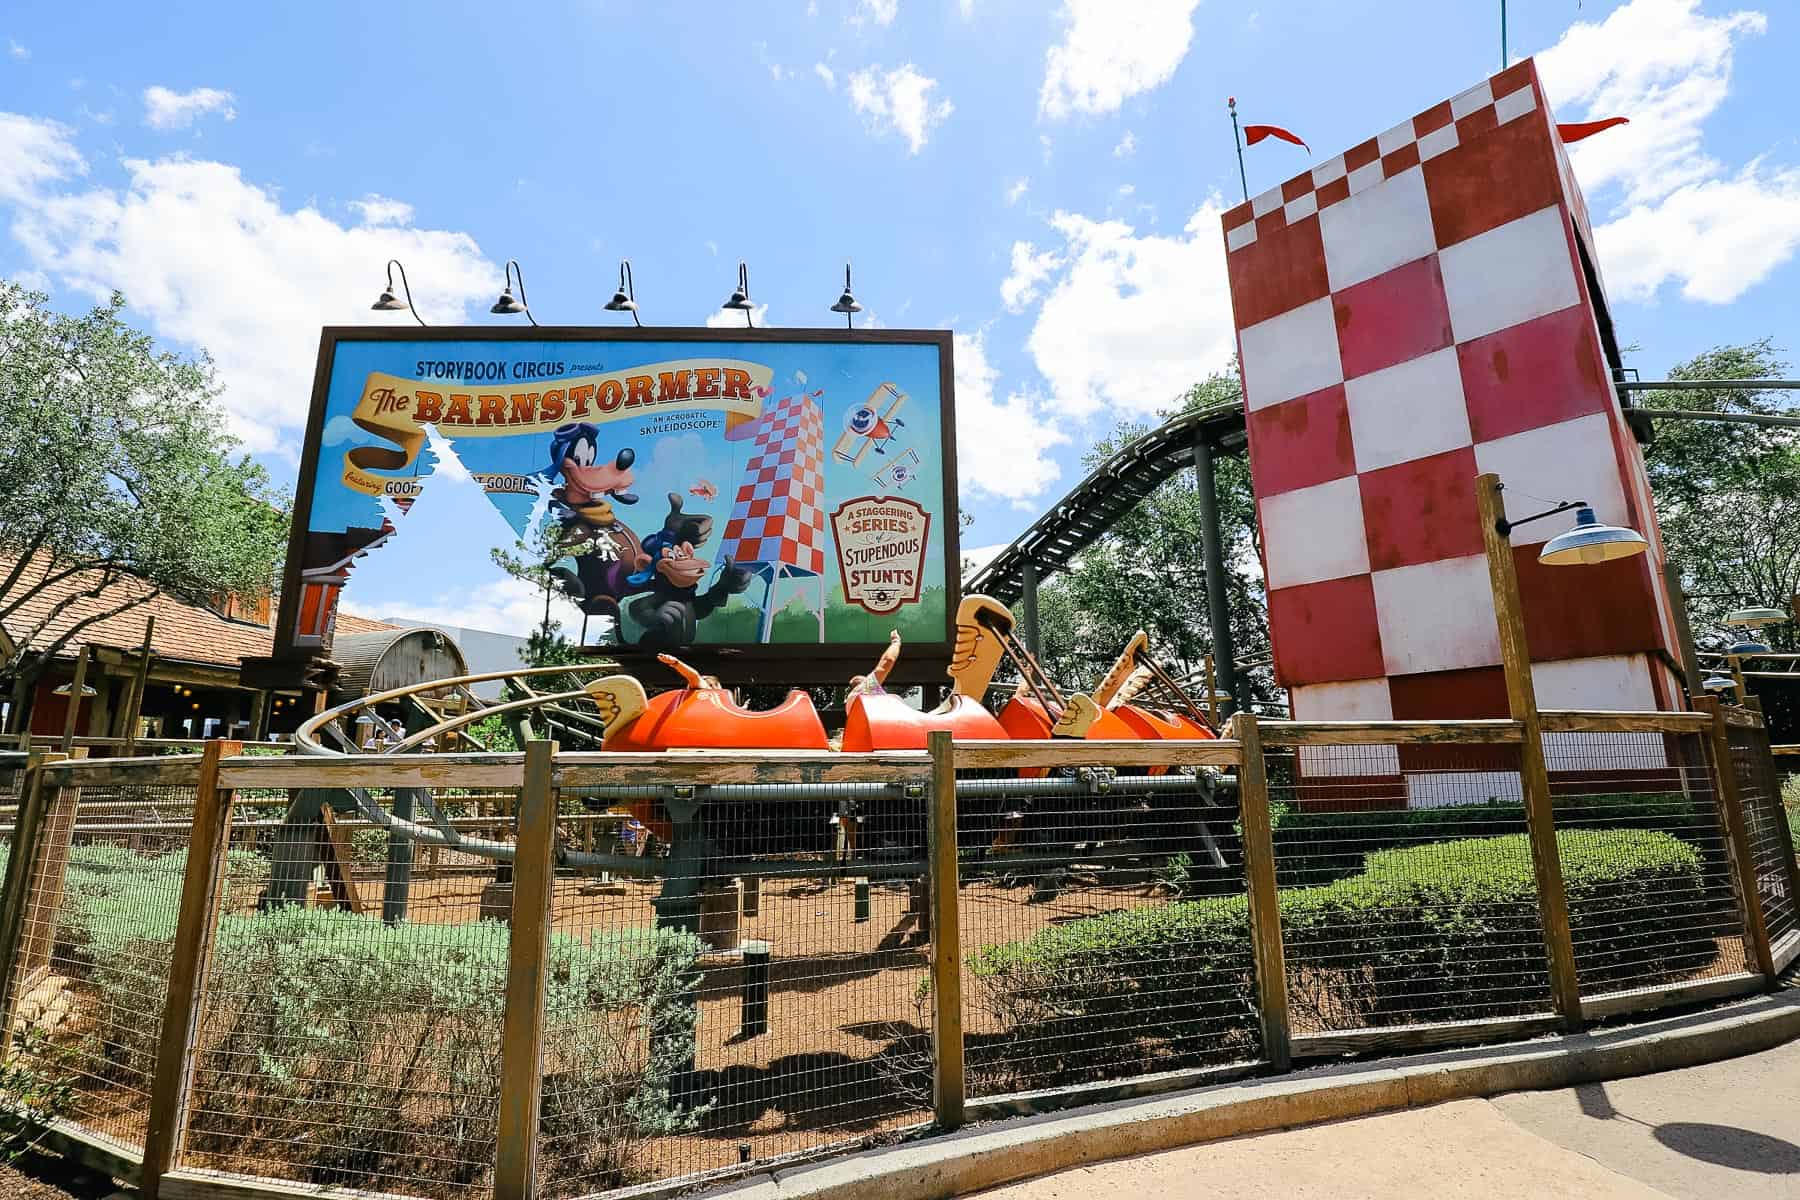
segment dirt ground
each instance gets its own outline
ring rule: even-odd
[[[0,1162],[0,1200],[99,1200],[117,1190],[115,1181],[70,1164],[53,1154],[33,1152],[26,1155],[13,1165]]]

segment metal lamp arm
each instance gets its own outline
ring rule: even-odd
[[[1516,520],[1510,521],[1503,517],[1498,518],[1495,523],[1496,530],[1503,537],[1508,536],[1512,530],[1522,525],[1563,513],[1585,507],[1590,507],[1585,499],[1564,502],[1547,510]]]
[[[387,266],[387,274],[388,284],[391,292],[395,269],[399,271],[403,291],[406,297],[408,310],[421,327],[426,325],[422,318],[417,312],[410,293],[410,286],[405,273],[403,264],[397,259],[389,259]]]

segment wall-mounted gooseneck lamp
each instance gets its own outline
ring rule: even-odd
[[[738,265],[737,284],[728,299],[723,303],[722,308],[726,309],[741,310],[744,314],[747,327],[753,327],[752,306],[748,290],[747,264],[741,260]]]
[[[844,288],[838,300],[830,306],[830,310],[844,315],[847,329],[852,327],[852,315],[863,308],[853,295],[851,285],[851,266],[846,262]]]
[[[530,311],[521,269],[517,261],[509,259],[505,266],[505,284],[502,292],[490,309],[491,313],[498,315],[515,315],[523,312],[533,326],[539,325]],[[518,294],[515,298],[512,283],[516,277],[518,285]]]
[[[1631,529],[1600,523],[1591,506],[1584,500],[1563,502],[1547,510],[1516,520],[1498,519],[1494,526],[1501,537],[1507,537],[1513,529],[1525,524],[1572,510],[1576,512],[1576,524],[1573,528],[1546,541],[1539,552],[1539,561],[1547,565],[1589,565],[1642,553],[1648,549],[1644,536]]]
[[[410,311],[420,326],[426,325],[414,307],[403,265],[396,259],[389,259],[386,265],[387,275],[387,283],[377,300],[370,306],[373,311]],[[394,278],[398,269],[402,291],[405,297],[403,302],[396,293],[394,287]]]
[[[638,313],[638,306],[635,300],[635,292],[631,266],[628,260],[621,260],[619,285],[613,297],[604,306],[607,311],[629,311],[636,326],[641,327],[642,323]]]

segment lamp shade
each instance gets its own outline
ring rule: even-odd
[[[371,309],[377,311],[405,311],[408,305],[396,295],[391,286],[382,291],[377,301],[371,305]]]
[[[58,696],[67,697],[71,695],[73,690],[73,681],[71,680],[53,688],[53,694]],[[81,696],[86,699],[100,695],[98,690],[93,686],[84,682],[81,688]]]
[[[1733,678],[1720,674],[1714,674],[1702,680],[1702,686],[1706,691],[1714,693],[1726,691],[1734,689],[1736,685]]]
[[[1751,640],[1746,640],[1734,644],[1726,651],[1729,655],[1741,657],[1746,656],[1761,655],[1770,653],[1770,648],[1767,644]]]
[[[1755,627],[1786,622],[1789,618],[1787,614],[1778,609],[1764,606],[1749,606],[1733,610],[1724,619],[1724,624],[1741,627]]]
[[[1590,565],[1645,552],[1648,544],[1641,534],[1628,528],[1606,525],[1598,521],[1592,508],[1584,506],[1577,509],[1576,527],[1548,540],[1540,550],[1539,561],[1549,565]]]
[[[491,307],[490,312],[497,315],[509,315],[516,314],[526,311],[526,307],[514,294],[510,285],[504,288],[502,293]]]

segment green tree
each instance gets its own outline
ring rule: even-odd
[[[1181,472],[1159,487],[1040,592],[1040,630],[1045,664],[1055,678],[1083,688],[1094,683],[1137,629],[1146,629],[1157,658],[1179,672],[1197,671],[1212,648],[1203,563],[1200,504],[1192,472]],[[1239,455],[1219,457],[1215,470],[1233,636],[1239,660],[1259,660],[1270,642],[1248,461]],[[1242,394],[1236,372],[1219,372],[1193,386],[1174,407],[1157,415],[1160,421],[1194,409],[1239,403]],[[1083,470],[1091,470],[1153,426],[1130,421],[1120,423],[1083,456]],[[1265,664],[1248,671],[1253,699],[1272,700],[1279,694]]]
[[[13,685],[15,728],[25,728],[30,696],[50,661],[94,624],[166,594],[190,603],[217,604],[230,594],[259,595],[270,588],[287,531],[288,500],[227,433],[210,360],[157,351],[151,338],[126,324],[120,294],[79,317],[53,312],[46,295],[0,280],[0,572],[0,624],[6,635],[0,675]],[[73,581],[92,610],[79,620],[67,621],[64,608],[40,602]],[[135,578],[150,587],[125,586]]]
[[[1753,603],[1785,608],[1800,589],[1800,429],[1662,419],[1654,424],[1655,439],[1644,455],[1667,553],[1681,570],[1697,642],[1715,649],[1731,639],[1719,622],[1730,609]],[[1788,368],[1768,338],[1751,344],[1717,347],[1669,370],[1671,380],[1781,378]],[[1641,399],[1646,408],[1759,414],[1794,413],[1788,393],[1729,390],[1649,392]],[[1792,624],[1761,631],[1783,646],[1795,644]]]

